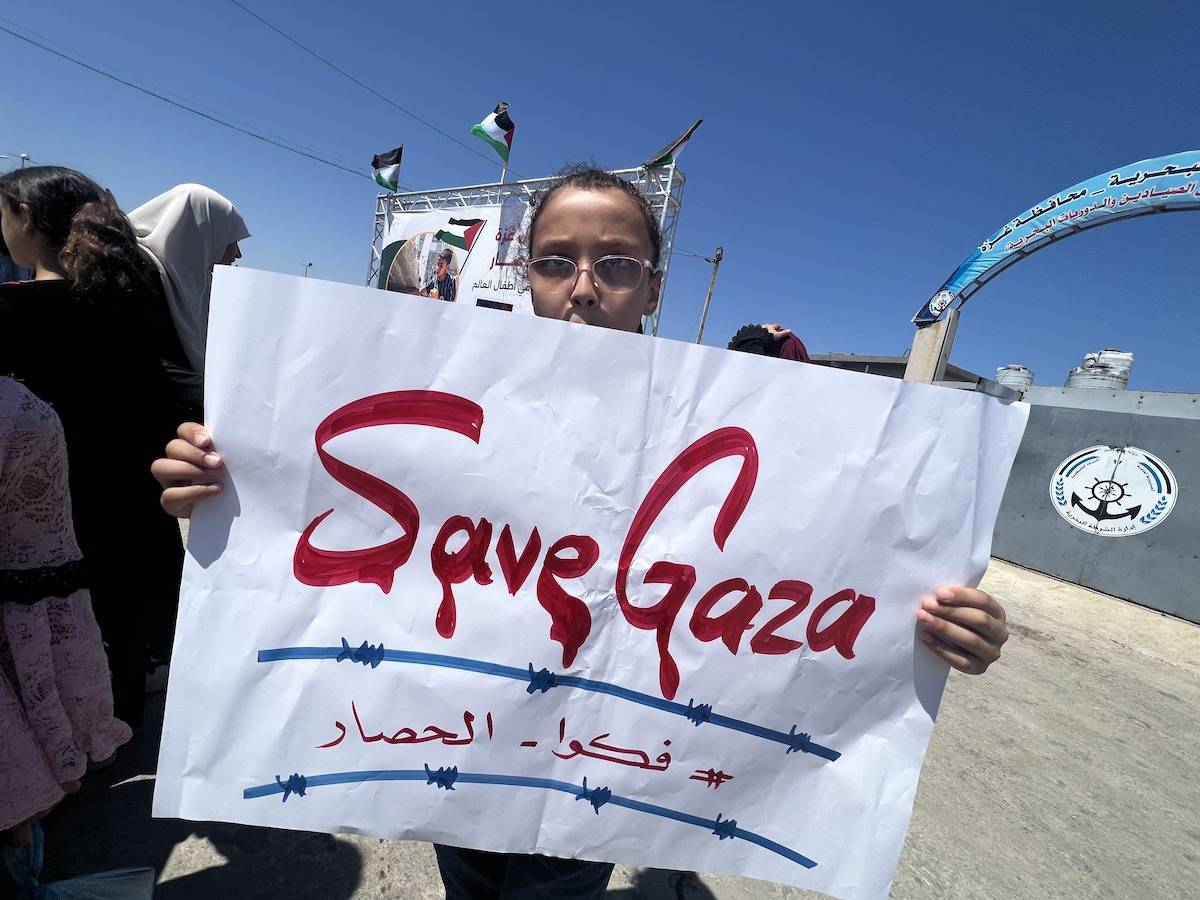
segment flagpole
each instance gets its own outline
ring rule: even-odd
[[[508,167],[508,163],[506,161],[503,166],[499,182],[502,185],[505,181],[506,175]]]

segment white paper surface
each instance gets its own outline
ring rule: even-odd
[[[206,377],[209,424],[228,469],[225,493],[198,506],[192,521],[155,798],[155,815],[437,841],[470,847],[749,875],[850,897],[884,897],[900,851],[947,668],[913,638],[920,595],[939,584],[976,584],[986,568],[993,524],[1028,410],[970,393],[417,298],[242,269],[221,269],[215,274]],[[643,611],[661,601],[668,585],[643,581],[652,566],[695,578],[666,637],[680,677],[673,698],[664,682],[657,631],[633,626],[615,594],[623,544],[660,476],[691,463],[697,471],[665,503],[629,556],[627,604]],[[404,492],[420,517],[408,562],[364,570],[366,581],[316,586],[322,563],[344,567],[355,551],[404,540],[402,502],[387,512],[332,477],[355,470]],[[482,560],[490,569],[453,586],[453,634],[433,561],[463,547],[466,535],[437,539],[454,515],[492,523]],[[556,541],[570,535],[591,537],[596,561],[580,578],[554,577],[544,563]],[[763,604],[750,620],[722,628],[754,603],[739,589],[697,616],[700,598],[729,578],[755,586]],[[553,640],[549,607],[554,582],[589,612],[590,628],[562,615]],[[363,425],[374,418],[443,416],[458,410],[460,431],[424,424]],[[310,537],[315,548],[352,553],[295,563],[300,535],[330,509]],[[768,596],[779,582],[791,597],[813,591],[807,607],[777,628],[771,622],[798,604]],[[515,564],[536,525],[541,547],[522,583]],[[823,601],[845,591],[875,599],[829,603],[814,634],[810,623]],[[506,524],[511,540],[507,571],[496,551]],[[581,554],[567,549],[551,565],[561,574]],[[725,506],[725,548],[717,549],[713,529]],[[739,517],[735,485],[753,482]]]

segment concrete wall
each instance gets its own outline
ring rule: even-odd
[[[1054,576],[1200,623],[1200,396],[1187,394],[1158,394],[1031,388],[1024,399],[1035,405],[1007,487],[994,534],[993,555]],[[1155,455],[1174,471],[1180,489],[1175,508],[1161,524],[1143,533],[1126,537],[1099,537],[1073,527],[1056,512],[1048,491],[1055,469],[1074,452],[1099,443],[1115,447],[1134,445]]]

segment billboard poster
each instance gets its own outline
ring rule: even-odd
[[[523,237],[528,221],[530,206],[517,197],[500,204],[389,214],[384,234],[379,273],[375,286],[382,289],[475,306],[527,313],[533,313],[529,290],[520,271]]]

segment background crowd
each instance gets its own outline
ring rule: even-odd
[[[88,771],[106,766],[142,723],[148,683],[169,657],[183,558],[178,527],[159,507],[159,489],[148,470],[179,421],[202,418],[202,376],[212,266],[232,263],[249,232],[230,200],[201,185],[178,185],[126,215],[111,193],[77,170],[35,165],[0,175],[0,258],[11,258],[10,272],[25,278],[0,284],[0,840],[10,851],[38,844],[37,821],[76,789]]]

